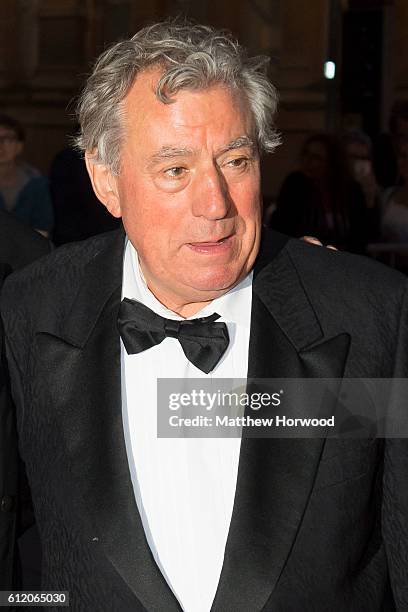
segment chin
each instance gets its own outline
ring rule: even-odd
[[[203,291],[213,293],[225,292],[238,283],[243,277],[241,270],[233,270],[227,269],[220,270],[205,274],[197,274],[186,283],[196,290],[201,292]]]

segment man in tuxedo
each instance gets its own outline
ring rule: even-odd
[[[11,588],[13,581],[13,573],[15,557],[16,527],[17,508],[16,503],[18,481],[17,464],[17,443],[13,412],[6,372],[5,357],[3,347],[3,331],[0,327],[0,422],[0,554],[0,588],[4,589]],[[9,271],[9,267],[0,262],[0,287]]]
[[[16,539],[17,532],[32,522],[32,512],[22,466],[19,467],[17,448],[17,439],[14,418],[14,411],[9,392],[9,387],[3,347],[3,330],[0,326],[0,480],[0,588],[5,589],[21,586],[20,573],[16,563],[17,544]],[[50,242],[6,212],[0,210],[0,289],[6,277],[13,269],[17,269],[50,252]],[[24,583],[31,586],[39,586],[38,574],[33,571],[40,558],[36,531],[32,528],[25,534],[23,542],[22,559]],[[16,502],[19,497],[22,503]],[[20,495],[17,494],[20,485]]]
[[[100,57],[80,99],[81,145],[96,195],[115,217],[122,217],[124,229],[65,247],[7,281],[1,302],[21,448],[26,465],[43,546],[43,588],[69,591],[72,610],[190,612],[320,611],[369,612],[408,608],[407,440],[317,438],[313,439],[223,438],[169,439],[156,436],[156,384],[158,378],[236,379],[376,377],[407,377],[407,287],[404,277],[364,258],[319,248],[273,232],[261,235],[260,151],[272,151],[278,141],[272,122],[276,104],[275,92],[264,73],[263,60],[248,58],[242,47],[223,33],[203,26],[166,22],[141,30],[131,40],[118,43]]]

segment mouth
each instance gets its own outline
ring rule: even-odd
[[[216,254],[224,252],[230,249],[232,244],[233,234],[232,234],[214,241],[205,241],[188,243],[185,245],[192,250],[199,253],[210,254]]]

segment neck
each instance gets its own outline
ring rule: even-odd
[[[147,285],[149,289],[160,303],[168,309],[182,317],[187,318],[193,316],[201,310],[206,306],[214,300],[211,299],[206,301],[200,302],[181,303],[167,299],[162,299],[160,295],[148,284]]]

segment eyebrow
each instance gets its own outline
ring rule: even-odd
[[[151,156],[149,160],[149,166],[152,166],[165,160],[180,157],[192,156],[197,153],[197,150],[183,147],[183,148],[166,145]],[[241,136],[231,141],[227,144],[219,149],[216,154],[216,157],[229,151],[245,147],[255,149],[255,144],[253,140],[247,136]]]
[[[179,157],[192,156],[196,152],[192,149],[186,148],[182,148],[171,146],[164,146],[158,151],[151,156],[149,160],[149,166],[153,165],[167,159],[171,159]]]
[[[247,136],[242,136],[233,140],[225,146],[221,147],[217,154],[217,156],[226,152],[237,149],[245,147],[251,148],[251,149],[255,150],[255,141]]]

